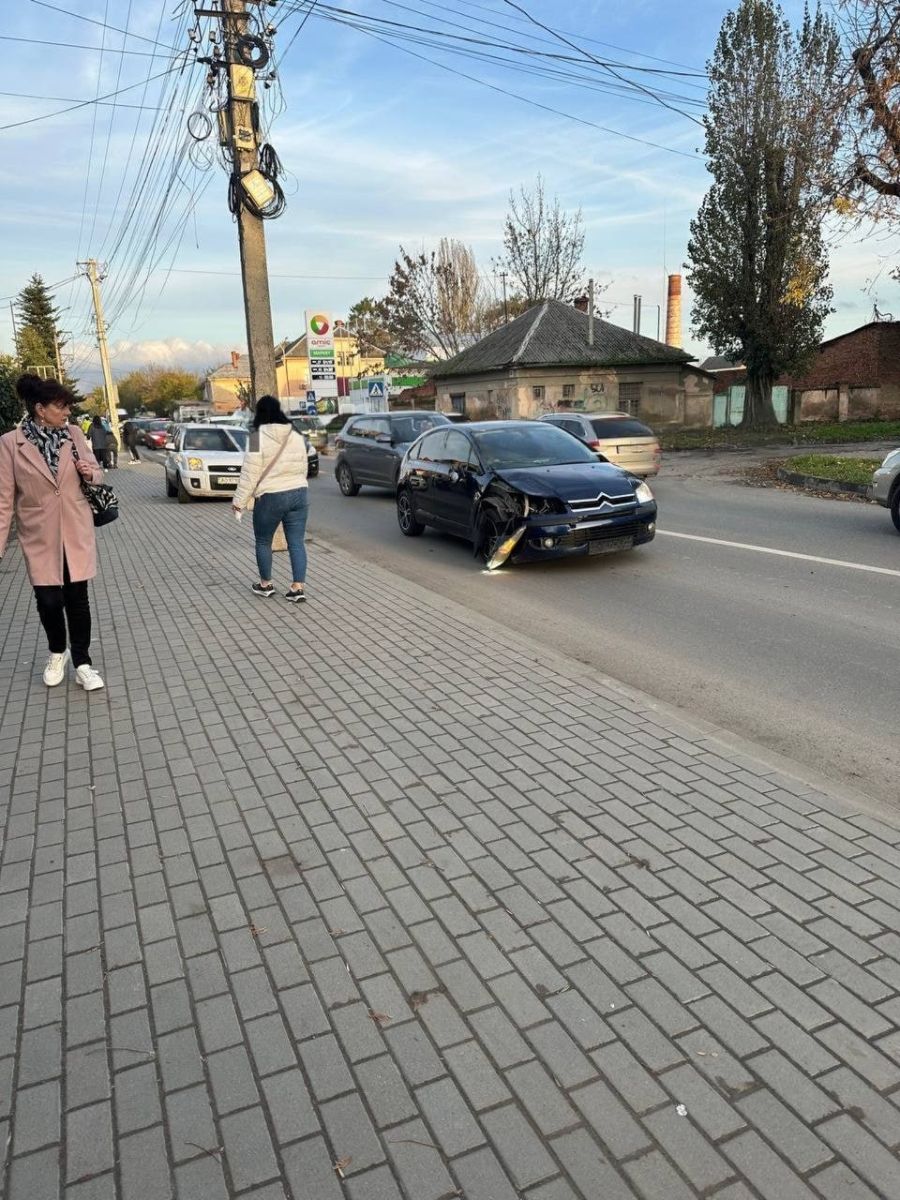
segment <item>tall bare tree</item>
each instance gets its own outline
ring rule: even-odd
[[[691,227],[688,270],[694,295],[693,320],[696,333],[710,342],[718,353],[744,361],[748,375],[743,423],[750,427],[777,423],[770,393],[779,374],[801,370],[815,353],[833,294],[827,282],[827,257],[821,227],[831,169],[839,134],[823,98],[831,95],[840,57],[838,30],[820,11],[805,14],[800,30],[793,32],[775,0],[744,0],[725,17],[708,71],[710,83],[708,110],[705,118],[707,166],[714,180]]]
[[[481,335],[483,296],[476,260],[472,249],[460,241],[444,238],[435,250],[412,255],[402,247],[391,277],[389,291],[381,304],[392,339],[397,346],[411,353],[444,358],[452,357]]]
[[[562,210],[558,198],[548,199],[542,175],[538,175],[531,190],[522,185],[517,193],[511,190],[503,237],[505,254],[494,266],[508,273],[515,291],[531,305],[545,299],[571,300],[586,289],[586,272],[582,261],[585,238],[581,209],[569,214]]]
[[[841,0],[838,5],[847,52],[842,83],[847,104],[844,128],[849,158],[843,178],[839,179],[839,207],[849,214],[864,218],[900,220],[900,97],[900,7],[895,0]]]

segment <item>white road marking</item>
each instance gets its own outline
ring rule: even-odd
[[[768,547],[666,530],[657,529],[657,536],[667,536],[704,543],[783,557],[830,566],[896,577],[900,577],[900,570],[875,566],[781,550]]]

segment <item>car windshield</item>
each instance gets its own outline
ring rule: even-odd
[[[650,438],[654,436],[652,430],[635,419],[624,417],[622,418],[598,418],[591,421],[592,426],[598,439]]]
[[[236,439],[240,431],[211,428],[190,430],[185,433],[183,445],[183,449],[187,451],[236,452],[238,448],[236,444]]]
[[[237,447],[242,452],[246,452],[249,439],[249,430],[242,428],[229,428],[227,432],[228,437],[237,443]]]
[[[319,424],[316,417],[298,417],[292,418],[292,422],[294,429],[298,432],[309,432],[319,429]]]
[[[393,417],[391,423],[391,432],[393,441],[398,444],[404,444],[411,443],[422,434],[433,428],[450,423],[440,414],[423,414],[421,415],[407,415]]]
[[[147,428],[155,432],[165,431],[169,424],[166,420],[152,421],[148,424]]]
[[[481,430],[474,433],[472,437],[486,466],[496,469],[549,466],[573,463],[588,463],[597,461],[596,457],[587,447],[565,432],[549,424],[535,422],[534,424],[514,424]]]

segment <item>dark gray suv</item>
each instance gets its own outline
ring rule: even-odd
[[[421,434],[434,427],[450,424],[448,418],[441,413],[426,411],[404,411],[400,412],[363,415],[351,418],[336,439],[335,475],[342,493],[346,496],[357,496],[361,485],[370,485],[395,490],[401,461],[407,449]]]

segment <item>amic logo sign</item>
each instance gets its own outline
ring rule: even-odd
[[[322,314],[316,314],[310,320],[310,328],[315,335],[320,336],[324,336],[328,333],[330,326],[328,319]]]

